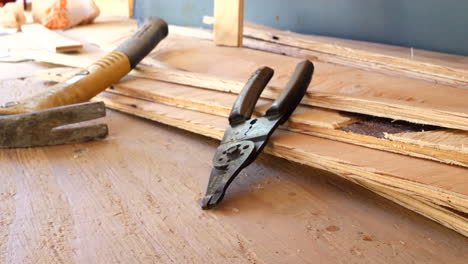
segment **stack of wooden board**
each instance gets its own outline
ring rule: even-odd
[[[316,72],[306,99],[285,128],[289,130],[278,131],[266,151],[277,156],[334,172],[451,228],[467,236],[468,191],[466,157],[466,135],[468,110],[465,102],[468,94],[468,90],[411,79],[392,76],[314,60]],[[179,29],[185,36],[173,34],[159,45],[152,58],[163,63],[168,68],[143,67],[131,74],[138,77],[120,83],[97,99],[105,101],[109,107],[211,137],[219,139],[227,125],[227,114],[234,99],[251,73],[260,66],[268,65],[276,70],[275,76],[265,94],[266,98],[258,106],[258,113],[262,112],[272,99],[278,95],[299,59],[252,50],[216,47],[211,41],[186,36],[192,34],[204,37],[210,33],[194,34],[192,29]],[[44,56],[41,60],[77,67],[92,61],[97,53],[85,54],[78,59],[69,55]],[[439,126],[411,126],[407,123],[395,124],[388,120],[317,108],[332,105],[328,108],[368,114]],[[389,151],[461,165],[451,166],[431,161],[386,152]],[[379,124],[369,135],[361,128]],[[363,145],[371,148],[342,143],[337,140]],[[432,93],[423,93],[429,88]],[[387,151],[374,150],[369,148],[382,149]],[[435,144],[434,138],[440,141]]]
[[[290,130],[331,139],[413,156],[436,160],[445,163],[468,167],[468,132],[431,126],[419,125],[400,121],[395,123],[393,120],[330,110],[321,108],[306,106],[299,106],[285,127]],[[193,76],[188,77],[186,73],[157,69],[151,69],[151,73],[157,72],[164,77],[156,77],[160,80],[150,80],[137,78],[113,86],[112,92],[119,94],[162,103],[181,106],[185,108],[211,114],[227,117],[237,96],[233,94],[207,89],[198,89],[187,85],[197,86],[201,88],[215,87],[220,88],[232,82],[232,90],[237,92],[242,88],[242,83],[228,80],[220,80],[213,77],[199,75],[197,79],[198,83],[190,81]],[[63,81],[80,70],[71,71],[67,68],[65,69],[60,68],[42,73],[43,78],[56,81]],[[261,99],[258,104],[256,114],[259,115],[263,114],[271,103],[269,99]],[[173,76],[179,76],[180,74],[185,80],[174,83],[166,83],[177,81]],[[220,86],[212,86],[218,82]],[[168,82],[160,82],[161,79]]]

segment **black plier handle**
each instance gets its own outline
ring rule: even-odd
[[[287,121],[304,96],[311,80],[314,69],[313,65],[310,61],[306,60],[298,64],[291,78],[285,88],[280,95],[267,111],[265,115],[267,117],[274,118],[277,116],[281,116],[280,125]],[[274,70],[268,67],[262,67],[255,72],[249,79],[236,100],[229,116],[229,121],[231,126],[241,123],[250,118],[255,108],[255,106],[262,92],[274,74]]]

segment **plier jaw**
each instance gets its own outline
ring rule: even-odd
[[[219,145],[217,149],[213,161],[213,168],[211,172],[207,193],[201,203],[201,207],[204,209],[210,209],[219,203],[223,198],[227,188],[233,180],[243,168],[252,162],[257,152],[255,144],[253,141],[235,141]]]
[[[212,208],[221,202],[228,187],[241,170],[253,162],[266,145],[269,138],[278,126],[287,120],[299,104],[306,92],[312,78],[314,67],[310,61],[306,60],[298,64],[294,73],[286,87],[277,99],[262,117],[251,119],[251,117],[258,99],[272,77],[274,72],[271,68],[265,67],[258,69],[250,78],[241,92],[232,109],[229,118],[230,127],[226,130],[221,144],[217,149],[213,159],[213,168],[211,172],[206,194],[201,203],[202,209],[208,209]]]

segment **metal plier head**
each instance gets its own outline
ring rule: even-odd
[[[263,67],[259,69],[250,77],[233,106],[229,118],[230,127],[226,130],[220,145],[217,149],[213,161],[214,167],[211,172],[206,194],[201,203],[202,209],[210,209],[219,203],[223,198],[228,187],[233,180],[240,172],[244,168],[253,162],[265,146],[270,136],[278,126],[288,120],[290,116],[299,104],[306,92],[312,78],[314,67],[310,61],[306,60],[297,65],[290,81],[277,99],[266,112],[264,116],[257,118],[251,119],[256,104],[262,92],[272,77],[274,72],[270,67]]]

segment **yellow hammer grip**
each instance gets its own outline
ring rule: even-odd
[[[120,52],[112,52],[103,58],[90,65],[87,69],[77,74],[66,81],[55,85],[46,91],[38,94],[19,103],[10,107],[0,108],[0,114],[14,114],[27,113],[60,106],[85,102],[89,100],[106,88],[117,82],[127,74],[131,69],[130,62],[127,56]]]

